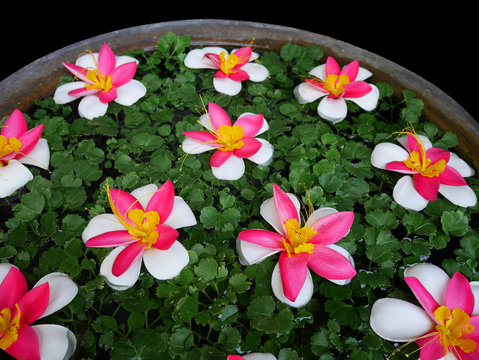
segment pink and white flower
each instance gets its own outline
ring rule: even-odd
[[[227,356],[227,360],[277,360],[277,359],[273,354],[269,353],[259,353],[255,352],[257,353],[250,353],[242,356],[238,355],[229,355]]]
[[[32,325],[36,320],[44,318],[69,304],[75,297],[78,291],[78,286],[64,273],[51,273],[43,277],[29,291],[25,277],[16,266],[6,263],[0,263],[0,348],[4,350],[9,354],[19,360],[59,360],[71,358],[76,348],[76,339],[73,333],[65,327],[52,324],[44,324]]]
[[[286,193],[274,183],[273,188],[273,197],[267,200],[261,205],[260,212],[262,216],[277,232],[259,229],[245,230],[239,233],[237,241],[237,248],[240,264],[249,265],[255,264],[276,253],[280,253],[279,260],[273,271],[271,283],[274,294],[281,301],[293,307],[299,307],[308,303],[312,297],[313,289],[313,280],[308,268],[317,274],[339,285],[347,284],[356,274],[353,259],[349,252],[335,243],[347,235],[354,220],[354,213],[349,211],[340,212],[331,208],[322,208],[312,211],[303,227],[300,224],[300,203],[294,195]]]
[[[188,131],[183,133],[185,138],[182,144],[183,151],[188,154],[197,154],[212,150],[215,151],[210,159],[210,163],[213,174],[216,178],[224,180],[238,180],[244,173],[245,169],[244,158],[260,165],[267,165],[271,160],[273,156],[273,147],[267,140],[255,137],[267,131],[269,127],[266,121],[261,114],[243,113],[233,125],[230,119],[226,112],[220,107],[214,103],[209,103],[207,113],[200,117],[199,122],[207,131]]]
[[[461,273],[456,273],[450,278],[443,269],[425,262],[407,267],[404,272],[404,279],[416,297],[421,307],[409,302],[400,299],[390,298],[381,298],[374,303],[371,311],[370,324],[374,332],[384,339],[396,342],[416,342],[419,346],[421,360],[449,359],[473,360],[479,358],[479,282],[469,282]]]
[[[333,123],[339,122],[345,119],[348,110],[346,100],[354,102],[365,111],[371,111],[375,109],[377,105],[379,97],[379,91],[377,87],[364,81],[373,74],[369,71],[359,66],[359,62],[355,60],[348,64],[342,70],[334,58],[328,57],[326,63],[313,68],[309,73],[312,78],[308,78],[294,89],[295,95],[299,103],[303,104],[313,102],[321,98],[317,110],[319,115],[323,118]]]
[[[78,109],[80,116],[91,120],[96,117],[103,116],[106,112],[108,108],[108,104],[113,101],[124,106],[130,106],[136,102],[146,94],[146,87],[139,81],[133,79],[136,72],[138,60],[129,56],[115,56],[112,50],[107,44],[103,44],[99,53],[93,53],[80,56],[74,64],[64,62],[63,65],[80,80],[59,86],[56,90],[53,99],[58,104],[66,104],[79,98],[83,97],[79,104]]]
[[[174,195],[174,189],[172,183],[168,180],[161,187],[151,184],[139,188],[130,193],[117,189],[111,189],[107,187],[108,198],[113,214],[100,214],[92,218],[81,235],[86,246],[93,247],[111,247],[115,248],[106,256],[101,265],[100,274],[104,276],[107,284],[115,290],[125,290],[133,286],[137,280],[140,273],[142,261],[150,274],[157,279],[164,280],[176,277],[189,262],[189,253],[177,239],[179,234],[176,229],[196,224],[196,219],[190,208],[182,198]]]
[[[269,72],[266,67],[258,63],[252,62],[260,57],[257,53],[253,52],[251,47],[247,46],[233,51],[230,53],[226,50],[220,47],[207,47],[195,49],[188,53],[184,61],[185,66],[194,69],[215,69],[216,70],[213,80],[213,85],[218,92],[231,96],[237,95],[242,90],[242,82],[248,80],[255,82],[259,82],[263,81],[269,76]]]
[[[15,109],[5,122],[1,128],[0,137],[0,198],[6,197],[10,195],[33,179],[33,175],[24,165],[33,165],[43,169],[48,169],[50,156],[47,140],[42,138],[43,124],[28,130],[26,121],[24,116],[19,110]]]
[[[378,144],[371,154],[371,164],[378,168],[407,174],[399,179],[393,190],[393,198],[397,203],[405,208],[420,211],[424,209],[430,201],[435,201],[439,193],[456,205],[463,207],[475,206],[477,199],[476,195],[463,178],[474,175],[474,171],[467,163],[454,153],[434,147],[429,139],[412,131],[407,131],[405,136],[400,136],[397,140],[402,146],[386,142]]]

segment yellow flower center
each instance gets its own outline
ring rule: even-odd
[[[344,74],[339,75],[329,74],[325,82],[321,81],[322,84],[324,88],[328,90],[329,92],[335,96],[340,96],[344,91],[344,86],[350,83],[350,80],[348,76]]]
[[[0,135],[0,158],[1,158],[13,152],[19,152],[22,146],[22,144],[17,138],[13,137],[7,139],[4,135]]]
[[[222,125],[217,129],[217,133],[213,135],[215,135],[217,139],[216,141],[224,147],[218,149],[225,152],[228,151],[232,151],[236,149],[240,149],[245,144],[242,140],[244,136],[243,130],[241,126],[237,125],[230,126],[226,125]]]
[[[87,90],[99,89],[103,92],[107,92],[112,89],[112,81],[111,76],[106,76],[100,73],[98,69],[94,69],[92,70],[88,70],[86,76],[86,78],[92,82],[94,83],[92,84],[86,84],[85,87]]]
[[[228,75],[237,71],[232,69],[240,62],[240,59],[234,54],[228,54],[227,57],[225,51],[221,52],[219,56],[220,60],[220,67],[221,71]]]
[[[19,325],[21,313],[17,303],[16,306],[17,310],[17,314],[12,320],[11,315],[11,311],[9,308],[5,308],[0,311],[0,347],[3,351],[10,347],[13,343],[17,341],[18,337],[18,332],[20,325]]]
[[[467,333],[472,333],[474,330],[474,326],[470,324],[470,316],[468,315],[462,310],[458,308],[455,308],[451,311],[447,306],[441,306],[434,311],[434,315],[440,324],[435,327],[439,334],[439,340],[444,349],[446,354],[448,353],[450,347],[458,347],[466,353],[472,353],[477,347],[477,343],[473,340],[466,337]]]
[[[311,238],[318,232],[306,226],[305,227],[301,227],[297,219],[292,218],[285,222],[285,226],[287,234],[287,239],[282,238],[283,245],[287,252],[289,257],[296,254],[305,253],[312,254],[314,249],[314,244],[310,243]]]
[[[442,159],[431,165],[431,159],[428,159],[426,155],[426,151],[421,141],[417,135],[413,134],[412,135],[416,140],[419,147],[419,151],[412,151],[409,158],[403,162],[407,168],[411,170],[420,172],[423,176],[431,178],[435,176],[439,176],[446,168],[446,160]]]

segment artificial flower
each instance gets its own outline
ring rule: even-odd
[[[242,82],[248,80],[255,82],[260,82],[265,80],[269,75],[267,68],[260,64],[254,62],[259,56],[257,53],[253,52],[251,47],[247,46],[233,51],[230,53],[226,50],[220,47],[207,47],[194,49],[186,55],[184,62],[185,66],[194,69],[213,69],[217,70],[214,75],[213,84],[216,90],[221,93],[231,96],[237,95],[242,90]]]
[[[379,90],[375,85],[367,83],[363,81],[371,76],[371,72],[359,66],[359,62],[356,59],[341,69],[334,58],[328,57],[327,62],[314,68],[309,72],[310,78],[306,78],[304,82],[300,84],[294,89],[294,93],[299,103],[303,104],[313,102],[320,99],[317,109],[319,115],[323,118],[333,123],[339,122],[345,119],[348,110],[346,100],[354,102],[365,111],[370,111],[375,109],[377,105],[379,96]]]
[[[456,273],[450,278],[444,270],[432,264],[426,263],[419,263],[406,268],[404,272],[404,279],[422,307],[400,299],[390,298],[383,298],[376,301],[373,305],[370,318],[370,324],[374,332],[386,340],[409,343],[415,342],[419,345],[420,359],[427,360],[447,359],[452,360],[456,359],[467,360],[479,359],[479,282],[469,282],[461,273]],[[404,346],[395,349],[399,352]]]
[[[415,133],[414,128],[409,131],[401,132],[397,140],[402,146],[387,142],[378,144],[374,149],[371,155],[371,164],[378,168],[406,174],[398,180],[393,190],[393,199],[404,208],[420,211],[424,209],[430,201],[435,201],[439,193],[456,205],[463,207],[474,206],[477,200],[476,195],[463,178],[474,175],[474,171],[467,163],[454,153],[433,147],[431,141],[426,137]]]
[[[0,137],[0,199],[10,195],[33,179],[33,174],[22,164],[33,165],[46,170],[49,166],[50,154],[47,141],[41,137],[43,129],[43,124],[28,130],[26,121],[24,116],[19,110],[15,109],[5,122],[1,128]]]
[[[227,360],[275,360],[277,359],[273,354],[269,353],[250,353],[242,356],[238,355],[229,355],[227,356]]]
[[[271,160],[273,156],[273,147],[267,140],[255,137],[264,132],[269,128],[267,123],[261,114],[257,114],[245,113],[240,116],[233,125],[228,115],[221,107],[214,103],[209,103],[208,108],[208,112],[200,117],[199,122],[207,131],[188,131],[183,133],[185,138],[182,144],[183,151],[188,154],[196,154],[211,150],[216,150],[210,159],[210,163],[213,174],[216,178],[224,180],[237,180],[244,174],[245,168],[244,159],[246,158],[260,165],[267,165]]]
[[[78,291],[78,286],[64,273],[51,273],[42,277],[29,291],[25,277],[16,266],[6,263],[0,263],[0,348],[4,350],[9,354],[19,360],[61,360],[70,358],[76,349],[76,339],[73,333],[65,327],[52,324],[46,324],[30,325],[35,321],[43,318],[59,310],[71,302],[75,297]]]
[[[257,263],[274,254],[280,252],[279,260],[273,271],[271,283],[274,294],[281,301],[293,307],[299,307],[308,303],[312,296],[313,290],[313,280],[308,268],[317,274],[339,285],[347,284],[356,274],[353,259],[347,250],[334,244],[348,234],[354,219],[354,213],[349,211],[339,212],[332,208],[321,208],[311,212],[304,226],[300,226],[300,204],[294,195],[286,193],[273,183],[273,197],[267,200],[261,205],[260,214],[276,231],[257,229],[244,230],[239,233],[237,243],[237,248],[240,264],[249,265]]]
[[[150,274],[157,279],[163,280],[175,277],[189,262],[189,253],[177,239],[179,233],[176,229],[196,224],[196,219],[190,208],[182,198],[174,195],[174,189],[172,183],[168,180],[161,187],[151,184],[136,189],[130,193],[117,189],[110,189],[107,184],[107,193],[110,206],[113,214],[99,214],[92,218],[82,233],[82,238],[86,246],[93,247],[110,247],[114,248],[103,261],[100,268],[100,274],[104,276],[108,285],[117,290],[124,290],[133,286],[137,280],[140,272],[142,261]]]
[[[136,102],[146,94],[146,87],[140,82],[134,79],[138,61],[134,58],[129,56],[115,56],[112,50],[107,44],[103,44],[99,53],[93,53],[80,56],[74,64],[64,62],[63,65],[80,80],[59,86],[55,91],[53,99],[58,104],[63,104],[68,103],[77,99],[83,97],[79,104],[78,109],[80,116],[90,119],[104,115],[108,108],[108,104],[113,101],[124,106],[130,106]]]

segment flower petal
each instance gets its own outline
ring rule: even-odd
[[[75,351],[77,341],[73,333],[65,327],[51,324],[44,324],[40,325],[36,325],[31,327],[38,336],[39,348],[41,359],[56,360],[62,360],[69,359]]]
[[[118,104],[126,106],[130,106],[137,102],[141,98],[146,94],[147,90],[145,86],[139,80],[132,79],[128,83],[121,86],[116,89],[117,94],[114,100]]]
[[[115,68],[116,62],[115,56],[112,50],[108,45],[104,43],[101,48],[99,52],[98,59],[98,69],[101,74],[109,76]]]
[[[371,164],[375,167],[382,169],[386,169],[387,164],[396,161],[401,162],[409,159],[409,154],[406,150],[399,146],[395,144],[387,142],[377,144],[371,154]]]
[[[181,196],[175,196],[174,201],[173,207],[169,216],[164,222],[163,224],[171,227],[175,229],[196,225],[197,221],[191,209]]]
[[[372,86],[369,84],[363,81],[354,81],[344,86],[344,98],[349,100],[361,98],[365,96],[372,91]]]
[[[43,169],[47,170],[49,166],[50,157],[50,153],[47,140],[42,138],[40,138],[37,144],[27,155],[22,157],[17,160],[23,164],[36,166]]]
[[[104,103],[99,100],[98,96],[94,95],[90,95],[82,98],[79,104],[78,109],[79,115],[84,118],[91,120],[91,119],[105,115],[108,108],[108,104]]]
[[[307,304],[311,299],[313,294],[313,288],[314,290],[313,281],[310,272],[306,269],[306,277],[302,287],[297,295],[296,299],[294,302],[288,299],[285,295],[283,289],[282,281],[282,277],[280,271],[279,263],[277,263],[274,268],[272,273],[271,282],[272,290],[277,299],[282,302],[292,307],[298,308],[303,306]]]
[[[409,209],[419,211],[423,210],[428,204],[428,200],[424,199],[416,190],[414,186],[413,180],[408,174],[399,179],[394,187],[393,192],[393,197],[394,201],[403,207]]]
[[[250,354],[246,354],[243,356],[244,360],[277,360],[277,359],[273,354],[269,353],[248,353]]]
[[[130,194],[137,199],[143,209],[147,208],[148,204],[158,189],[158,186],[154,184],[148,184],[135,189],[135,190],[131,191]]]
[[[475,316],[479,314],[479,281],[472,281],[474,282],[470,282],[472,293],[473,291],[474,301],[474,308],[472,314],[474,316]]]
[[[115,231],[109,231],[90,238],[84,243],[88,247],[104,248],[111,247],[115,247],[123,245],[127,245],[138,241],[138,237],[135,237],[129,234],[128,230],[119,230]]]
[[[445,170],[441,173],[440,173],[439,177],[440,183],[445,185],[452,186],[465,186],[468,184],[467,183],[457,170],[450,166],[446,166]]]
[[[441,268],[435,265],[428,263],[419,263],[408,266],[404,271],[404,277],[416,277],[426,290],[426,291],[430,293],[438,304],[443,305],[445,304],[445,297],[447,286],[450,280],[450,279],[446,272]]]
[[[354,212],[348,211],[342,211],[324,217],[314,222],[310,227],[318,232],[311,240],[312,243],[325,246],[332,244],[340,240],[349,233],[351,227],[354,221]]]
[[[40,356],[39,347],[39,342],[38,337],[36,333],[33,328],[28,325],[24,324],[19,328],[18,333],[18,339],[10,347],[6,349],[6,352],[18,360],[42,360]]]
[[[104,276],[107,284],[112,288],[120,291],[125,290],[131,287],[135,284],[138,279],[140,272],[142,262],[142,258],[138,257],[122,275],[117,277],[112,274],[112,267],[118,255],[126,246],[120,246],[115,248],[106,256],[101,265],[100,270],[100,275]]]
[[[197,154],[216,149],[218,147],[211,145],[209,145],[191,138],[187,137],[183,140],[183,141],[181,145],[182,150],[186,153],[189,154]]]
[[[48,282],[33,288],[26,293],[18,302],[18,307],[21,313],[21,323],[26,324],[30,324],[39,318],[45,311],[49,303],[49,286]],[[12,317],[16,315],[17,311],[12,312]]]
[[[184,63],[186,67],[194,69],[215,69],[216,67],[212,62],[205,57],[205,53],[214,53],[218,54],[225,49],[219,48],[215,49],[211,48],[205,48],[201,49],[194,49],[187,54],[184,60]]]
[[[328,57],[326,61],[325,74],[326,78],[330,75],[338,75],[341,73],[341,69],[339,65],[335,59],[333,57],[329,56]]]
[[[237,238],[236,243],[236,248],[238,255],[238,259],[241,265],[251,265],[256,264],[262,261],[266,258],[276,253],[281,250],[275,250],[252,243],[240,240],[241,239]]]
[[[350,97],[345,94],[344,98],[356,104],[364,110],[367,111],[371,111],[375,109],[378,103],[379,95],[379,90],[376,86],[372,84],[367,84],[371,87],[371,91],[364,95],[360,97]]]
[[[3,269],[2,268],[2,273],[5,274],[4,279],[0,278],[0,309],[8,308],[13,309],[18,301],[26,294],[28,290],[28,286],[26,280],[24,276],[18,268],[12,265],[8,264],[1,264]]]
[[[410,288],[421,305],[426,311],[433,320],[435,318],[434,311],[440,306],[434,298],[426,289],[418,279],[413,277],[404,277],[404,279]]]
[[[124,226],[116,219],[115,215],[111,214],[101,214],[97,215],[91,219],[85,228],[82,233],[82,239],[85,244],[89,239],[90,239],[101,234],[112,231],[126,230]]]
[[[133,75],[134,76],[137,69],[137,62],[129,62],[116,67],[111,73],[111,79],[113,87],[120,87],[126,84],[133,79]]]
[[[282,230],[282,234],[286,234],[285,222],[291,219],[296,219],[299,223],[300,219],[298,214],[298,210],[295,205],[290,198],[280,187],[273,183],[273,194],[275,210]]]
[[[284,294],[287,299],[293,302],[295,301],[306,279],[308,271],[307,266],[307,256],[302,254],[292,256],[290,257],[286,252],[282,252],[279,257],[279,261],[278,262],[281,276],[283,291]]]
[[[245,168],[244,160],[233,155],[231,155],[220,167],[212,166],[212,172],[215,177],[221,180],[231,180],[231,181],[239,179],[244,174]]]
[[[347,258],[330,247],[315,246],[314,252],[310,256],[307,265],[313,272],[324,278],[334,280],[345,280],[353,278],[357,273],[354,267]]]
[[[474,298],[469,281],[467,280],[465,276],[459,273],[455,273],[448,284],[446,292],[445,305],[451,309],[458,308],[471,315],[474,309]]]
[[[165,280],[173,278],[178,275],[181,271],[189,262],[189,256],[188,252],[180,242],[175,241],[171,247],[167,250],[159,250],[152,247],[144,252],[143,259],[145,266],[150,274],[157,279],[161,280]]]
[[[2,263],[4,262],[0,263],[0,284],[1,284],[10,271],[12,267],[14,267],[18,269],[17,267],[9,263]],[[2,296],[0,292],[0,299],[2,299]],[[24,291],[26,292],[28,289]]]
[[[155,211],[159,214],[160,218],[160,223],[164,223],[164,221],[168,218],[172,211],[175,198],[173,184],[168,180],[162,185],[161,185],[151,198],[145,210],[146,212],[151,211]]]
[[[306,82],[300,84],[294,88],[294,94],[297,100],[301,104],[312,103],[318,99],[327,95],[327,93],[312,85]]]
[[[324,97],[319,103],[317,110],[319,115],[324,119],[333,123],[337,123],[345,119],[347,112],[347,106],[345,100],[341,98],[334,98]]]
[[[86,83],[84,82],[79,81],[75,81],[73,82],[67,83],[62,85],[57,88],[56,89],[53,98],[56,104],[65,104],[78,99],[78,97],[70,95],[71,91],[72,91],[84,88]]]
[[[158,231],[159,235],[158,239],[157,240],[153,245],[153,247],[159,250],[165,250],[169,249],[176,240],[177,239],[179,234],[177,230],[173,229],[172,227],[161,224],[157,226],[156,230]]]
[[[413,176],[414,186],[417,192],[425,199],[429,201],[433,201],[436,200],[440,184],[438,177],[429,178],[422,175],[418,173]]]
[[[467,164],[467,162],[462,159],[456,154],[452,152],[451,151],[449,161],[447,165],[452,167],[458,171],[463,177],[468,177],[472,176],[476,173],[475,172],[473,168]]]
[[[242,140],[244,144],[240,149],[235,149],[233,152],[234,155],[240,158],[248,158],[254,155],[258,152],[262,145],[262,143],[258,140],[254,138],[250,137],[244,137]]]
[[[76,296],[78,292],[78,287],[67,274],[56,272],[43,276],[34,286],[34,288],[48,282],[49,288],[49,293],[48,306],[40,317],[41,318],[45,317],[59,310],[71,302]]]
[[[384,298],[376,301],[372,306],[370,320],[370,326],[375,333],[384,339],[397,342],[404,342],[413,341],[429,331],[435,325],[432,320],[422,308],[403,300],[391,298]]]
[[[253,155],[247,158],[249,160],[259,165],[268,165],[271,161],[273,157],[274,149],[272,145],[266,140],[259,138],[255,139],[261,143],[261,148]]]
[[[264,121],[263,115],[259,114],[252,115],[247,115],[241,116],[235,121],[234,125],[238,125],[243,129],[243,133],[244,137],[252,137],[256,136],[259,132],[263,125]]]
[[[0,167],[0,199],[11,195],[17,190],[25,185],[33,179],[33,175],[26,167],[16,160],[10,160],[7,166]]]
[[[335,251],[346,258],[351,264],[353,268],[355,267],[355,263],[353,258],[349,252],[345,249],[339,246],[333,244],[328,246],[327,247]],[[338,280],[336,279],[326,279],[329,280],[329,281],[341,286],[349,284],[351,282],[352,278],[349,279]]]
[[[25,118],[23,114],[19,109],[15,109],[11,114],[5,121],[0,129],[1,129],[0,134],[8,138],[14,137],[18,138],[28,130],[27,124]]]
[[[250,229],[242,231],[237,235],[239,239],[246,242],[251,243],[267,248],[275,250],[284,250],[282,243],[282,235],[271,231],[260,229]]]
[[[144,210],[136,197],[125,191],[118,189],[109,189],[109,196],[113,205],[109,205],[115,209],[116,209],[115,215],[121,217],[123,221],[127,221],[130,225],[136,226],[133,221],[128,218],[128,214],[130,211],[135,209]]]
[[[131,265],[134,264],[137,259],[141,257],[144,251],[145,245],[138,241],[134,243],[128,245],[117,255],[112,267],[112,274],[117,277],[121,276],[125,272],[126,272]]]
[[[263,218],[279,233],[283,234],[283,227],[276,211],[275,204],[275,200],[273,196],[263,202],[260,207],[260,213]],[[286,195],[288,196],[291,202],[292,202],[297,213],[297,217],[299,220],[299,212],[301,205],[298,199],[293,194],[287,193]]]
[[[431,359],[457,360],[456,356],[452,352],[448,352],[450,356],[445,356],[445,352],[444,347],[440,342],[437,333],[432,332],[432,331],[422,336],[424,338],[417,339],[416,342],[419,346],[420,350],[420,358],[424,360]]]
[[[353,82],[355,81],[359,71],[359,62],[358,60],[354,60],[348,64],[342,68],[344,69],[341,70],[341,74],[347,75],[350,81]]]
[[[459,206],[464,207],[471,207],[476,205],[477,201],[477,196],[472,188],[468,186],[456,186],[442,185],[442,183],[439,187],[439,193],[447,199],[452,203]]]
[[[213,82],[214,88],[219,92],[226,95],[233,96],[237,95],[241,90],[242,88],[242,82],[233,80],[228,77],[223,78],[215,77],[214,76]]]
[[[269,73],[268,69],[264,66],[260,64],[254,63],[247,63],[249,64],[245,64],[242,68],[249,76],[249,80],[255,82],[261,82],[265,80],[269,75]]]
[[[109,103],[113,101],[117,98],[117,88],[114,87],[108,91],[105,92],[103,91],[97,93],[98,99],[103,103]]]
[[[232,126],[230,118],[224,109],[217,105],[217,104],[210,102],[208,105],[208,112],[211,123],[213,127],[213,128],[217,130],[220,126],[226,125],[227,126]]]

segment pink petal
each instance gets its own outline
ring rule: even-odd
[[[239,63],[241,66],[245,64],[250,60],[252,53],[252,48],[248,46],[249,47],[243,47],[236,50],[233,54],[237,56],[239,60]]]
[[[62,62],[62,63],[65,67],[65,68],[82,81],[89,83],[92,83],[92,81],[86,78],[86,73],[87,75],[88,70],[82,67],[73,64]]]
[[[112,85],[115,87],[119,87],[129,82],[134,76],[137,69],[137,64],[135,61],[131,61],[133,62],[126,63],[119,66],[112,71],[111,75]]]
[[[440,184],[439,177],[433,177],[431,178],[423,176],[420,174],[416,174],[413,176],[414,186],[417,192],[425,199],[429,201],[433,201],[436,200],[439,189]]]
[[[110,75],[115,68],[116,62],[115,56],[112,50],[107,44],[103,44],[98,56],[98,69],[101,74],[106,76]]]
[[[410,133],[408,133],[407,137],[407,141],[409,153],[411,153],[414,151],[418,152],[420,156],[421,161],[423,161],[422,156],[421,147],[414,136]]]
[[[110,247],[114,247],[129,244],[138,241],[138,238],[131,235],[125,230],[120,230],[116,231],[111,231],[92,237],[84,244],[89,247],[104,247],[102,248]]]
[[[358,60],[354,60],[343,68],[341,72],[341,74],[347,75],[350,81],[350,82],[354,82],[358,74],[359,70],[359,64]]]
[[[109,192],[111,200],[115,209],[117,213],[114,215],[119,215],[123,221],[127,221],[130,224],[135,226],[135,224],[128,218],[128,214],[130,210],[137,209],[143,210],[143,209],[140,203],[135,197],[128,193],[124,191],[117,189],[110,189]]]
[[[262,127],[264,122],[263,114],[256,114],[254,115],[249,115],[243,116],[236,120],[235,125],[239,125],[243,129],[243,133],[244,137],[252,137],[256,136]]]
[[[457,308],[461,309],[469,315],[471,315],[474,308],[474,296],[469,282],[466,277],[459,273],[455,273],[448,284],[446,292],[445,304],[448,308],[452,309]]]
[[[99,93],[102,90],[98,89],[94,89],[88,90],[87,89],[83,87],[81,88],[75,89],[68,92],[68,95],[74,97],[81,97]]]
[[[228,75],[228,76],[231,80],[240,82],[243,81],[249,80],[250,76],[249,75],[246,71],[237,69],[236,72],[234,72]]]
[[[421,305],[427,312],[431,318],[437,322],[434,315],[434,311],[439,307],[439,305],[432,295],[429,293],[419,280],[418,278],[412,277],[405,277],[404,279],[410,288]]]
[[[38,337],[34,329],[29,326],[24,324],[19,328],[18,333],[18,337],[17,341],[13,343],[10,347],[6,349],[6,352],[14,357],[19,360],[41,360],[40,356],[39,347],[39,342]]]
[[[39,124],[41,125],[37,126],[21,135],[18,140],[22,143],[21,151],[20,149],[21,154],[16,157],[23,157],[24,155],[29,153],[34,149],[38,142],[42,134],[43,128],[43,124]]]
[[[241,356],[237,355],[228,355],[227,358],[227,360],[243,360],[245,359]]]
[[[444,347],[439,341],[439,336],[435,332],[431,332],[425,335],[421,338],[416,340],[416,342],[419,346],[421,350],[420,351],[420,358],[423,360],[437,360],[443,358],[445,355]]]
[[[296,299],[306,279],[307,273],[307,258],[302,254],[289,257],[286,252],[281,252],[279,259],[279,265],[283,290],[285,297],[289,300],[294,302]]]
[[[208,105],[208,111],[210,120],[213,127],[216,131],[220,126],[224,125],[231,126],[231,121],[225,110],[221,108],[221,107],[214,103],[210,102]]]
[[[333,244],[343,238],[349,232],[352,225],[354,221],[354,212],[348,211],[344,211],[331,214],[322,218],[314,223],[314,224],[310,227],[318,232],[311,240],[311,243],[325,246]]]
[[[156,229],[159,233],[159,236],[156,242],[152,246],[157,249],[160,250],[167,250],[171,247],[178,237],[179,234],[178,231],[171,227],[166,225],[160,225],[162,224],[158,225]]]
[[[445,163],[449,162],[450,156],[450,152],[442,149],[436,148],[431,148],[426,151],[426,157],[431,160],[431,164],[433,164],[437,162],[437,161],[444,160],[447,162]]]
[[[212,62],[217,68],[220,68],[220,59],[218,54],[211,53],[207,53],[203,56]]]
[[[252,156],[258,152],[262,145],[262,143],[258,140],[254,138],[250,137],[244,137],[242,140],[244,144],[240,149],[235,149],[233,152],[234,155],[240,158],[247,158]]]
[[[18,301],[25,295],[28,290],[28,286],[25,278],[18,268],[12,267],[0,285],[0,309],[8,308],[13,309]]]
[[[18,307],[21,313],[20,322],[23,324],[31,324],[41,316],[45,311],[48,305],[49,301],[49,292],[50,292],[48,283],[45,283],[33,288],[26,293],[18,302]],[[16,316],[17,312],[16,308],[12,313],[12,317]]]
[[[114,87],[113,88],[106,92],[102,91],[99,92],[98,95],[99,100],[103,103],[108,103],[115,100],[117,97],[117,89],[118,88]]]
[[[370,92],[372,91],[372,86],[367,83],[363,81],[354,81],[344,86],[344,92],[343,97],[346,98],[359,98],[364,96]]]
[[[335,59],[329,56],[326,61],[325,74],[326,78],[330,75],[340,75],[341,71],[341,70],[338,64]]]
[[[27,125],[26,121],[22,112],[17,109],[15,109],[12,113],[7,119],[1,128],[0,134],[5,136],[7,139],[13,137],[19,138],[21,135],[27,131]]]
[[[439,175],[439,180],[441,184],[453,186],[466,186],[467,182],[466,181],[458,171],[452,167],[446,165],[446,167],[444,171]]]
[[[402,161],[393,161],[386,164],[385,168],[390,171],[393,171],[406,174],[414,174],[418,173],[418,171],[414,171],[409,169]]]
[[[224,151],[218,150],[213,153],[213,154],[210,159],[210,165],[214,167],[220,167],[224,162],[230,158],[233,153],[234,152],[228,151]]]
[[[353,278],[357,273],[353,265],[349,262],[347,258],[332,248],[321,246],[315,246],[313,254],[309,255],[308,267],[315,273],[324,278],[332,280],[345,280]]]
[[[218,145],[217,142],[217,138],[212,134],[206,131],[185,131],[187,132],[183,132],[183,135],[191,138],[198,141],[198,142],[206,144],[210,146],[214,146]]]
[[[126,272],[131,265],[139,257],[143,254],[144,249],[146,245],[142,243],[138,241],[131,244],[124,248],[117,256],[113,264],[112,269],[112,274],[117,277],[121,276],[122,274]]]
[[[299,222],[300,220],[298,216],[298,212],[292,201],[286,193],[275,184],[273,184],[273,193],[275,208],[276,212],[284,234],[286,234],[286,231],[284,223],[290,219],[295,219]]]
[[[175,198],[173,185],[170,180],[168,180],[160,187],[159,187],[148,203],[146,210],[146,212],[151,211],[156,211],[159,215],[161,224],[170,216],[174,203]]]
[[[282,235],[271,231],[259,229],[253,229],[247,230],[242,231],[237,235],[240,240],[255,244],[263,247],[275,250],[284,250],[282,243]]]

